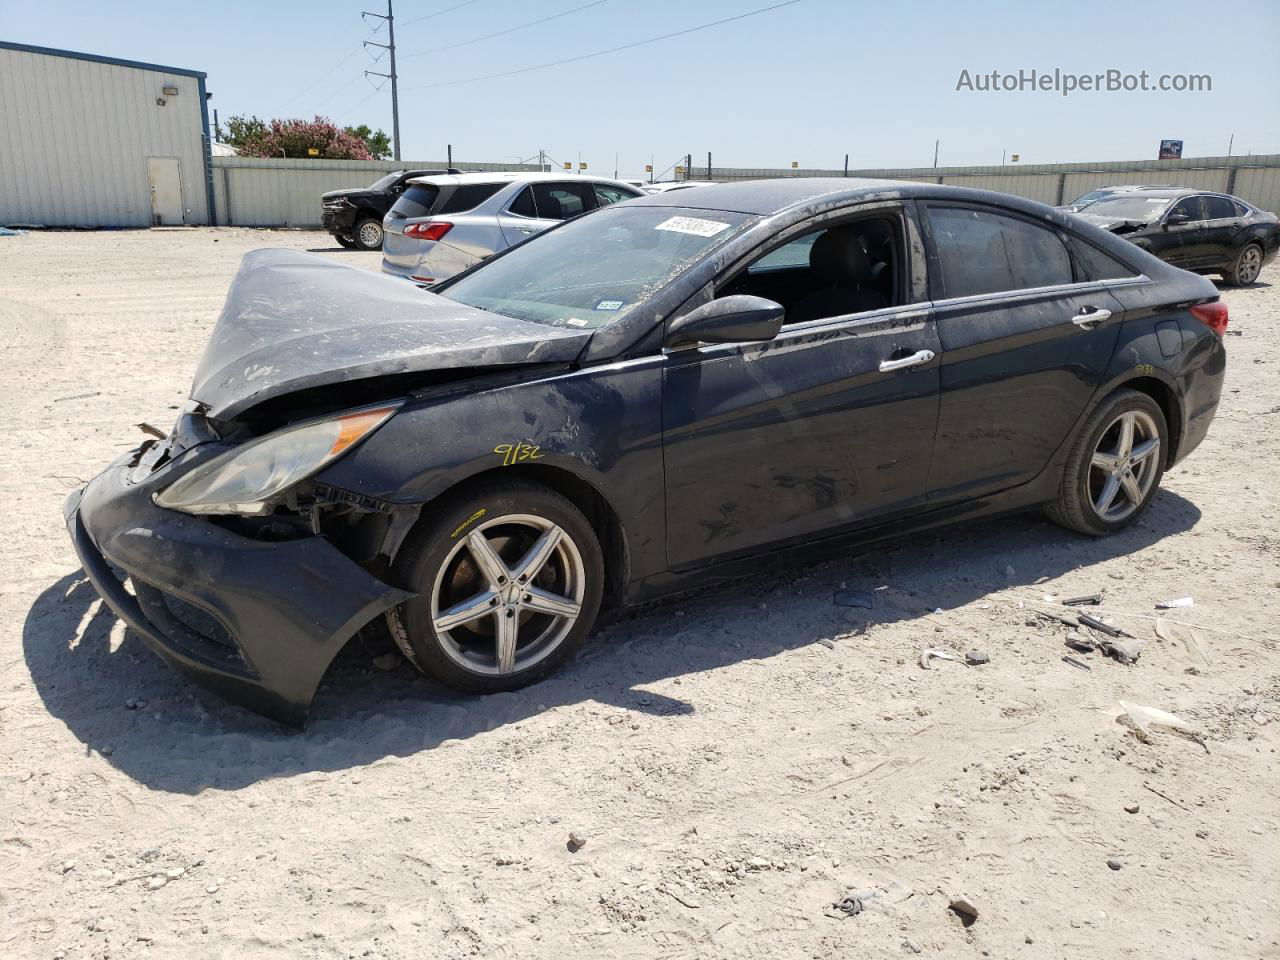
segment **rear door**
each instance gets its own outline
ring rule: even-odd
[[[931,499],[938,504],[980,496],[1027,482],[1042,470],[1090,402],[1115,349],[1123,308],[1104,282],[1090,279],[1073,260],[1059,232],[1013,211],[979,205],[930,202],[925,204],[934,313],[941,345],[939,424],[929,483]]]
[[[499,216],[500,227],[507,245],[513,245],[557,223],[595,208],[597,204],[591,183],[571,181],[536,181],[520,191]]]
[[[1231,263],[1236,255],[1246,218],[1239,212],[1235,203],[1226,197],[1207,195],[1203,199],[1205,219],[1203,233],[1203,247],[1193,266],[1200,267],[1222,266]]]

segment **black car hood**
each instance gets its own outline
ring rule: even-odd
[[[1087,210],[1075,214],[1082,219],[1105,230],[1114,231],[1118,228],[1127,226],[1133,229],[1142,229],[1150,226],[1150,222],[1141,220],[1107,217],[1089,214]]]
[[[360,187],[358,188],[342,189],[330,191],[322,193],[321,197],[322,201],[328,199],[357,198],[365,198],[384,195],[382,193],[370,190],[366,187]]]
[[[406,282],[297,251],[266,249],[246,254],[197,369],[191,395],[215,419],[229,419],[266,400],[309,388],[395,374],[573,361],[579,355],[592,332],[535,324],[473,308],[422,290]]]

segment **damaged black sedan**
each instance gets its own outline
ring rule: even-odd
[[[1004,195],[921,183],[797,179],[702,187],[639,199],[567,222],[428,291],[313,256],[270,249],[247,256],[196,373],[190,401],[170,433],[123,457],[68,500],[65,517],[88,577],[117,614],[167,661],[197,682],[282,721],[300,723],[331,660],[357,630],[384,614],[403,653],[425,674],[473,693],[515,689],[547,675],[578,650],[602,611],[759,568],[761,560],[1043,505],[1061,525],[1094,536],[1122,530],[1149,506],[1164,471],[1200,444],[1216,411],[1225,365],[1226,309],[1210,281],[1184,272],[1068,214]]]

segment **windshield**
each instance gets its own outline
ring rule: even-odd
[[[403,173],[403,171],[397,171],[387,174],[373,183],[368,189],[375,191],[382,191],[387,189],[392,186],[395,182]]]
[[[1172,198],[1156,198],[1134,195],[1128,196],[1115,196],[1092,203],[1087,209],[1089,215],[1111,219],[1139,221],[1144,222],[1153,220],[1162,214],[1168,205],[1172,202]]]
[[[435,292],[461,303],[519,319],[555,326],[594,329],[620,318],[654,297],[669,281],[757,219],[741,213],[618,205],[581,217],[519,246]]]
[[[1079,197],[1072,201],[1071,206],[1078,208],[1091,204],[1098,200],[1111,195],[1109,191],[1101,190],[1093,190]]]

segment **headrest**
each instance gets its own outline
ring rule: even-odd
[[[834,286],[858,286],[869,278],[870,264],[859,237],[848,228],[832,228],[823,233],[813,244],[809,257],[810,266],[823,281]]]

